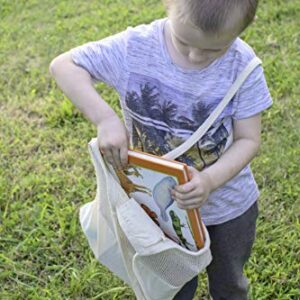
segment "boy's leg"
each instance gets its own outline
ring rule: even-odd
[[[234,219],[219,225],[208,226],[207,228],[211,239],[211,248],[213,259],[211,264],[207,267],[207,271],[209,283],[209,289],[211,297],[215,300],[247,300],[248,284],[247,279],[243,274],[243,267],[249,258],[255,237],[256,220],[258,215],[258,211],[257,202],[255,202],[244,214]]]
[[[192,300],[196,291],[198,283],[198,276],[196,276],[190,281],[185,284],[181,290],[177,293],[173,299],[174,300]]]

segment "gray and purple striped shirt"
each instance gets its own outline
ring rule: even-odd
[[[186,140],[204,121],[223,98],[238,75],[255,55],[251,47],[238,37],[225,54],[203,69],[185,69],[173,63],[169,55],[165,44],[163,32],[166,19],[159,19],[147,25],[143,24],[98,41],[88,43],[71,50],[73,61],[88,71],[94,79],[104,82],[112,87],[118,92],[125,123],[131,137],[131,147],[157,155],[162,155],[172,150]],[[232,120],[247,118],[259,113],[272,105],[272,100],[265,79],[262,67],[260,66],[254,70],[229,104],[204,136],[199,140],[197,144],[177,159],[200,170],[214,163],[230,145],[232,133]],[[202,219],[206,225],[213,225],[222,223],[237,217],[247,210],[258,199],[259,191],[248,164],[241,172],[223,186],[211,193],[208,200],[201,208]]]

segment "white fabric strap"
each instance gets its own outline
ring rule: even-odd
[[[201,138],[207,131],[215,121],[222,112],[226,106],[230,101],[244,82],[250,74],[256,67],[262,63],[259,58],[255,57],[250,62],[246,67],[239,75],[221,102],[217,106],[211,114],[199,128],[191,135],[189,139],[179,146],[166,154],[162,156],[163,158],[173,160],[180,156],[193,146],[196,142],[200,140]]]

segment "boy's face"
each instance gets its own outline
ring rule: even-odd
[[[206,33],[189,23],[181,23],[175,15],[171,13],[169,16],[170,25],[169,25],[172,44],[177,52],[185,58],[191,64],[197,66],[201,66],[209,64],[224,54],[230,46],[239,33],[238,29],[227,28],[218,34],[212,33]]]

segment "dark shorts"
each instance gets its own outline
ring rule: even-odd
[[[256,201],[244,214],[230,221],[217,225],[207,226],[211,241],[211,250],[213,258],[212,262],[207,268],[207,272],[209,284],[209,291],[213,300],[246,300],[248,291],[248,282],[243,273],[243,269],[250,256],[252,247],[255,239],[256,221],[258,214],[258,206]],[[181,289],[173,300],[192,300],[195,294],[197,287],[198,277],[196,276]]]

